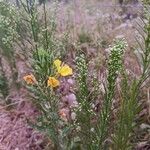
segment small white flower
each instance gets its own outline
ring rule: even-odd
[[[73,112],[71,114],[71,119],[74,120],[76,119],[76,114],[77,113]]]
[[[90,131],[93,132],[94,132],[94,128],[91,128]]]
[[[81,127],[79,126],[77,126],[76,130],[79,131],[81,131]]]

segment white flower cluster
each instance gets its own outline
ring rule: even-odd
[[[113,77],[114,79],[122,67],[122,55],[123,57],[125,47],[127,46],[125,42],[123,41],[125,40],[118,40],[114,43],[116,44],[110,49],[111,52],[109,57],[108,68],[109,74],[114,81]]]

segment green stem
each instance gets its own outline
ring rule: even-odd
[[[47,16],[45,3],[44,1],[43,6],[44,16],[45,30],[45,40],[46,42],[45,45],[46,43],[45,47],[46,51],[47,51],[49,47],[48,37],[48,33],[47,29],[48,31],[47,26]]]

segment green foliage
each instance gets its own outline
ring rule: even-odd
[[[124,72],[123,74],[121,90],[121,105],[120,109],[118,113],[118,117],[117,124],[114,137],[113,136],[114,144],[113,148],[116,149],[126,150],[127,149],[132,149],[131,143],[130,143],[132,132],[135,126],[135,117],[139,112],[141,108],[140,109],[139,103],[139,99],[138,99],[140,92],[142,89],[143,84],[148,78],[150,74],[150,33],[150,23],[149,21],[150,17],[149,13],[148,15],[146,10],[146,17],[149,23],[144,23],[145,25],[145,29],[141,28],[141,26],[140,25],[140,29],[145,32],[145,35],[140,35],[145,38],[143,38],[144,48],[139,39],[137,39],[140,49],[137,54],[138,59],[142,60],[141,66],[142,74],[139,78],[140,79],[135,79],[132,81],[129,80],[129,76]],[[141,56],[141,58],[138,57]]]
[[[145,7],[145,15],[146,19],[148,22],[149,23],[145,23],[145,26],[144,31],[146,35],[145,38],[143,36],[144,45],[143,49],[141,45],[139,41],[138,43],[140,44],[140,46],[142,53],[142,57],[141,55],[142,59],[142,63],[143,67],[142,67],[143,69],[142,70],[143,74],[141,78],[145,79],[144,80],[150,76],[150,14],[149,10],[150,4],[146,6]]]
[[[143,5],[149,5],[150,3],[150,1],[148,0],[143,0],[141,1],[145,4]]]
[[[78,57],[77,55],[76,62],[77,70],[79,74],[77,80],[78,80],[79,88],[79,100],[82,100],[78,102],[83,102],[84,99],[86,99],[86,97],[89,93],[87,82],[88,72],[88,68],[85,55],[82,53],[81,54],[80,53]]]
[[[104,145],[104,141],[108,138],[109,132],[108,133],[109,129],[111,113],[112,102],[114,97],[116,82],[116,80],[122,69],[122,62],[124,51],[126,45],[124,41],[122,40],[116,40],[115,44],[114,45],[110,50],[110,54],[108,64],[108,72],[107,83],[105,97],[103,104],[102,110],[100,112],[100,117],[98,127],[99,131],[98,132],[100,138],[99,139],[99,147],[102,149]]]
[[[33,99],[32,99],[34,103],[37,107],[41,114],[40,115],[37,119],[37,123],[35,124],[34,124],[30,122],[33,126],[34,127],[41,131],[46,133],[47,136],[51,139],[54,144],[55,149],[56,148],[60,148],[61,144],[60,146],[59,140],[60,142],[59,136],[60,134],[58,130],[59,130],[60,122],[61,120],[59,119],[58,112],[58,105],[59,101],[53,90],[49,88],[42,88],[44,87],[42,81],[41,83],[39,82],[37,86],[29,87],[28,88],[34,95]]]
[[[94,101],[99,93],[99,82],[98,84],[97,79],[93,74],[90,79],[89,78],[89,76],[88,63],[87,63],[85,54],[81,52],[79,52],[76,58],[76,62],[77,76],[77,82],[78,88],[76,92],[77,99],[78,101],[78,106],[75,110],[75,112],[77,115],[76,119],[74,123],[78,134],[81,147],[81,149],[86,149],[93,150],[98,148],[97,145],[97,134],[95,129],[95,125],[96,124],[92,123],[92,119],[96,117],[96,112],[95,112],[93,107],[94,103]],[[90,80],[91,85],[88,84],[89,81],[88,80]],[[89,88],[93,87],[92,88],[92,89]]]
[[[52,54],[48,54],[50,53],[42,49],[38,49],[34,54],[33,52],[33,67],[37,76],[42,77],[40,78],[44,81],[48,76],[48,75],[52,74],[52,69],[53,61],[52,63],[53,56],[50,55]],[[37,54],[36,52],[38,52],[38,56]]]
[[[2,68],[1,67],[1,61],[0,63],[0,94],[2,94],[2,99],[6,99],[7,95],[8,97],[9,91],[9,90],[7,78],[6,78]]]
[[[8,86],[6,77],[2,76],[0,76],[0,94],[1,92],[4,98],[5,99],[8,95],[9,91],[8,93]]]
[[[4,1],[0,2],[0,46],[3,51],[1,52],[5,55],[10,58],[13,54],[14,53],[12,48],[13,44],[13,42],[17,39],[18,35],[16,30],[17,26],[16,21],[17,16],[17,12],[16,12],[15,8],[8,3],[7,3]]]
[[[135,122],[135,116],[138,114],[139,110],[139,106],[137,97],[139,91],[137,90],[138,88],[138,83],[135,79],[132,83],[129,84],[126,75],[122,80],[121,102],[121,106],[119,111],[118,114],[118,119],[116,124],[117,124],[115,128],[115,134],[113,138],[114,145],[113,146],[114,149],[123,149],[121,150],[131,149],[130,141],[133,129],[134,129],[135,125],[134,120]]]
[[[0,55],[4,57],[5,59],[9,64],[11,71],[13,80],[10,86],[14,86],[17,85],[16,82],[18,73],[16,69],[15,50],[14,52],[15,42],[19,39],[19,35],[17,30],[18,28],[19,16],[18,12],[15,7],[15,6],[12,5],[5,0],[0,2]],[[1,85],[6,90],[4,96],[5,98],[8,93],[8,87],[4,72],[3,73],[1,77],[3,79],[4,79]],[[1,66],[1,68],[3,68],[2,64],[0,64]]]
[[[35,48],[32,48],[36,50],[36,52],[37,52],[39,36],[39,25],[37,16],[38,16],[37,8],[35,4],[35,0],[31,1],[28,0],[24,1],[19,1],[21,2],[21,6],[23,7],[21,7],[24,11],[26,15],[26,19],[25,17],[26,22],[28,25],[29,31],[31,31],[32,38],[34,42],[33,43],[31,42],[33,47]]]
[[[86,59],[84,54],[79,54],[79,55],[76,59],[76,63],[78,74],[78,79],[77,77],[78,85],[78,90],[76,96],[77,94],[78,103],[79,101],[79,106],[76,111],[77,115],[77,122],[76,124],[78,125],[77,128],[80,128],[79,134],[81,130],[81,133],[80,138],[81,142],[85,148],[86,149],[91,146],[91,135],[90,131],[91,127],[91,119],[92,113],[93,111],[89,108],[91,107],[90,104],[91,103],[89,98],[88,97],[89,93],[90,94],[88,87],[87,80],[88,75],[88,71]]]
[[[107,92],[108,90],[106,97],[107,100],[106,101],[108,100],[108,104],[112,99],[114,94],[114,91],[116,80],[118,76],[118,75],[122,68],[122,63],[124,62],[122,62],[124,51],[126,45],[125,45],[124,41],[120,40],[118,40],[114,45],[111,50],[108,63],[108,78],[107,76],[108,85],[107,90],[108,88]]]

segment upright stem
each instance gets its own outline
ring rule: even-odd
[[[47,16],[45,3],[44,1],[43,6],[44,16],[45,30],[45,42],[46,40],[45,46],[45,48],[47,51],[49,46],[48,37],[47,24]]]

